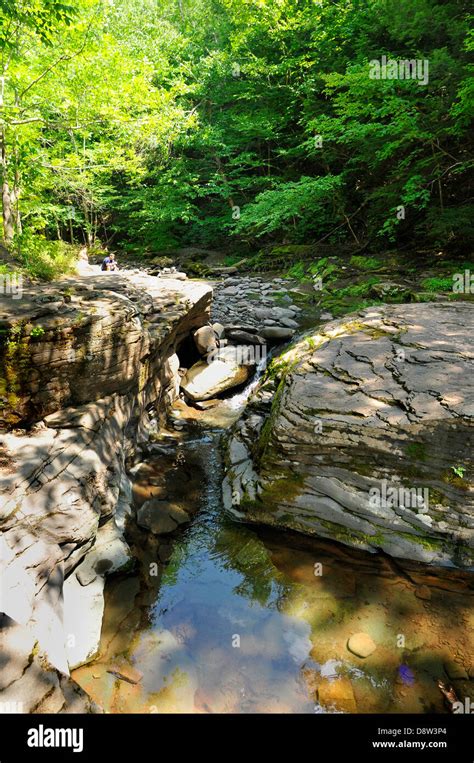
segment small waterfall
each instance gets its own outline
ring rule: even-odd
[[[226,403],[231,410],[239,411],[244,408],[249,398],[257,386],[266,369],[268,363],[271,358],[271,353],[265,353],[257,365],[254,375],[249,382],[241,392],[233,396],[226,401]]]

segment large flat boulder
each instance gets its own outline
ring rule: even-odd
[[[398,305],[371,308],[325,325],[319,333],[308,334],[273,363],[263,384],[231,436],[228,473],[224,485],[224,501],[232,512],[247,521],[262,522],[336,540],[371,552],[381,549],[394,556],[443,565],[474,569],[474,510],[472,444],[474,415],[473,332],[473,307],[468,302]]]
[[[240,347],[227,347],[214,352],[205,360],[199,361],[192,366],[181,380],[181,387],[188,398],[195,402],[208,400],[230,389],[246,382],[250,376],[255,364],[252,357],[252,348]]]

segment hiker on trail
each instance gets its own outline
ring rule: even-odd
[[[102,263],[101,270],[104,271],[116,271],[119,269],[113,253],[111,253],[106,257],[105,257]]]

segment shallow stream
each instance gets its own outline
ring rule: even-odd
[[[223,430],[204,431],[193,426],[171,438],[163,453],[150,459],[137,473],[134,491],[137,505],[157,493],[195,512],[190,525],[169,535],[157,537],[132,525],[129,539],[138,564],[133,573],[110,580],[106,588],[106,605],[99,657],[93,662],[74,671],[73,677],[109,713],[218,712],[233,713],[256,712],[446,712],[436,679],[447,680],[445,669],[454,661],[466,664],[473,653],[472,634],[474,622],[469,577],[457,572],[432,570],[413,565],[409,569],[384,556],[374,556],[293,534],[249,528],[226,517],[221,502],[222,469],[219,442]],[[367,658],[358,657],[346,647],[350,635],[368,633],[377,647]],[[468,681],[456,681],[458,695],[469,696]],[[122,671],[130,680],[116,677]]]
[[[137,562],[134,572],[110,579],[106,587],[106,604],[98,659],[74,671],[73,677],[107,712],[302,713],[341,712],[447,712],[437,680],[453,685],[459,698],[469,697],[472,684],[462,666],[470,666],[469,677],[474,679],[474,583],[471,575],[398,562],[386,556],[359,552],[328,541],[236,523],[225,514],[221,499],[223,473],[220,442],[224,432],[240,415],[265,366],[263,360],[248,387],[204,412],[177,401],[168,433],[164,433],[158,454],[152,456],[135,472],[134,501],[136,507],[154,495],[192,514],[192,522],[169,535],[155,536],[130,522],[128,539]],[[371,638],[375,650],[367,657],[356,656],[348,647],[348,639],[356,633]]]

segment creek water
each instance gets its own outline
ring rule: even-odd
[[[414,712],[445,711],[436,680],[445,677],[443,666],[448,660],[472,655],[472,594],[468,579],[459,574],[411,568],[409,575],[385,558],[365,555],[324,541],[315,541],[291,534],[250,528],[232,521],[224,514],[221,502],[222,465],[219,454],[219,431],[184,436],[169,452],[149,461],[137,479],[137,488],[150,485],[173,494],[174,501],[195,508],[194,518],[186,528],[158,538],[134,526],[129,536],[138,565],[134,573],[111,580],[106,589],[106,604],[99,656],[95,661],[74,671],[73,676],[107,712],[305,712]],[[366,660],[353,655],[346,646],[350,634],[368,632],[378,647]],[[138,670],[138,683],[130,683],[107,671]]]
[[[225,427],[239,416],[258,378],[258,374],[243,392],[226,400],[178,432],[170,430],[161,443],[161,453],[153,455],[135,472],[134,499],[136,507],[156,495],[193,514],[190,523],[168,535],[155,536],[130,521],[128,538],[137,565],[131,573],[111,578],[106,587],[105,608],[99,654],[94,661],[73,671],[73,678],[108,712],[158,713],[177,712],[216,713],[447,712],[436,681],[448,681],[446,673],[468,664],[473,652],[473,578],[453,570],[436,570],[417,565],[402,565],[383,555],[369,555],[327,541],[237,523],[225,514],[220,496],[223,476],[220,442]],[[377,648],[364,659],[349,651],[348,639],[359,632],[370,636]],[[460,697],[469,696],[468,674],[458,677],[455,686]]]

